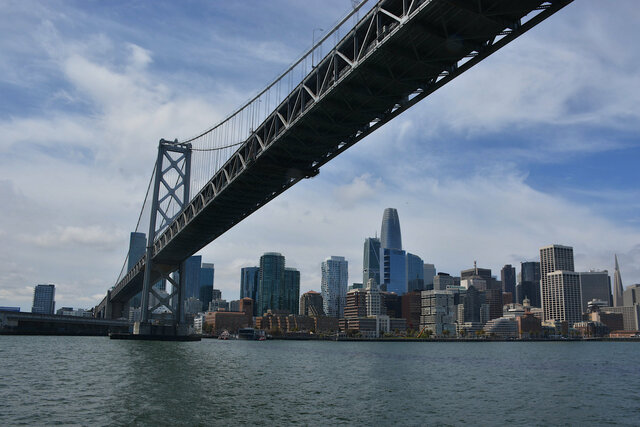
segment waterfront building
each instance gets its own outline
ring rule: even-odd
[[[424,290],[429,290],[433,289],[434,283],[434,278],[436,275],[436,269],[434,265],[429,263],[424,263],[423,267],[424,285]]]
[[[518,275],[518,284],[516,287],[516,302],[522,304],[525,298],[529,299],[532,307],[541,307],[540,286],[540,262],[521,262],[520,267],[520,272]]]
[[[510,293],[515,296],[516,290],[516,269],[512,265],[508,264],[501,269],[502,293]]]
[[[33,302],[31,312],[41,314],[54,314],[55,308],[55,284],[39,284],[35,286],[34,291]]]
[[[299,308],[300,306],[299,314],[305,316],[324,316],[323,301],[322,296],[320,293],[313,291],[308,291],[301,296],[300,301]]]
[[[354,289],[348,291],[346,295],[346,304],[343,313],[342,317],[346,318],[367,317],[367,303],[366,298],[367,292],[363,289]]]
[[[218,311],[214,312],[207,312],[205,315],[203,329],[217,336],[225,330],[232,334],[237,333],[240,328],[251,327],[252,325],[252,316],[244,312],[237,312]]]
[[[487,335],[493,336],[501,338],[517,338],[519,335],[518,330],[518,326],[515,318],[509,317],[500,317],[493,319],[489,320],[485,325],[483,329]]]
[[[624,290],[623,294],[623,298],[624,306],[631,306],[635,304],[640,304],[640,284],[636,284],[629,286]]]
[[[618,307],[624,305],[623,298],[623,285],[620,272],[617,256],[617,254],[614,254],[615,263],[614,278],[613,301],[614,306]]]
[[[395,293],[389,292],[380,292],[381,298],[381,309],[380,313],[388,315],[391,318],[401,318],[401,296]]]
[[[422,310],[421,297],[421,291],[412,291],[401,296],[401,318],[406,319],[407,328],[416,330],[420,330],[420,318]]]
[[[260,257],[260,269],[257,302],[257,314],[261,315],[269,310],[277,310],[281,309],[281,301],[283,301],[285,282],[285,257],[279,253],[273,252],[267,252]]]
[[[590,270],[589,272],[580,272],[579,274],[581,298],[581,307],[582,313],[587,313],[589,300],[601,300],[606,302],[606,305],[612,305],[611,296],[611,282],[607,270],[599,271]]]
[[[455,284],[454,278],[447,273],[441,272],[434,276],[433,283],[433,290],[446,290],[448,286],[451,286]]]
[[[72,316],[77,317],[93,317],[93,314],[91,310],[86,310],[78,308],[79,309],[74,309],[70,307],[63,307],[57,310],[56,311],[56,315]]]
[[[542,332],[542,324],[541,320],[532,313],[527,310],[523,315],[516,318],[518,332],[518,336],[522,339],[534,338],[540,336]]]
[[[416,291],[426,290],[424,282],[424,263],[422,259],[418,256],[407,252],[406,257],[407,287],[407,292]]]
[[[346,295],[348,283],[348,263],[343,256],[332,256],[324,261],[321,266],[321,290],[323,301],[325,314],[329,316],[338,318],[343,317],[344,309],[346,301]]]
[[[541,286],[542,307],[545,321],[554,320],[558,322],[567,322],[571,324],[582,320],[582,315],[579,276],[574,270],[573,247],[554,244],[540,248]]]
[[[600,310],[602,316],[606,313],[615,313],[622,314],[623,320],[623,331],[640,331],[640,304],[635,304],[631,306],[603,307]]]
[[[362,284],[366,284],[370,279],[374,279],[379,286],[381,282],[380,273],[380,253],[381,243],[379,238],[375,237],[376,238],[366,238],[364,243],[363,260],[363,280]]]
[[[456,328],[454,320],[454,297],[453,292],[444,290],[430,290],[421,292],[422,305],[421,322],[420,320],[421,327],[429,330],[437,336],[441,336],[445,335],[454,336],[456,332]]]

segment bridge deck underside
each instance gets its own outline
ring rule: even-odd
[[[315,173],[318,168],[359,140],[358,134],[366,132],[370,123],[391,112],[422,88],[428,89],[445,71],[455,69],[460,61],[490,47],[494,39],[523,17],[545,2],[538,0],[473,0],[434,0],[425,5],[416,15],[394,29],[395,33],[377,45],[332,88],[324,93],[302,114],[293,121],[265,148],[249,159],[241,172],[226,184],[154,257],[154,263],[175,266],[221,235],[250,214],[302,179]],[[121,299],[133,295],[142,288],[141,274],[128,283],[119,285],[120,289],[112,298]],[[402,0],[387,2],[390,9],[402,5]],[[157,279],[159,274],[155,273],[153,279]]]

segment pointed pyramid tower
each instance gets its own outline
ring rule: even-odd
[[[623,288],[621,276],[617,256],[617,254],[614,254],[615,261],[614,280],[613,299],[613,303],[615,307],[623,306]]]

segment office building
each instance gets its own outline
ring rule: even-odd
[[[309,291],[301,295],[299,307],[300,306],[299,314],[303,316],[324,316],[323,301],[322,296],[320,293],[313,291]]]
[[[284,295],[285,279],[285,257],[279,253],[269,252],[262,255],[260,259],[260,272],[258,288],[257,303],[257,312],[259,316],[265,313],[269,310],[281,310],[280,305]]]
[[[376,284],[380,285],[380,250],[381,244],[379,238],[375,237],[376,238],[367,238],[364,243],[363,262],[363,284],[365,284],[371,279],[375,280]]]
[[[631,306],[605,307],[600,308],[601,316],[605,314],[622,314],[623,320],[623,331],[640,331],[640,304],[635,304]]]
[[[346,318],[350,318],[367,317],[367,303],[366,298],[367,292],[363,289],[354,289],[348,291],[346,295],[346,302],[342,317]]]
[[[541,287],[541,296],[544,321],[566,322],[570,325],[575,322],[581,321],[582,305],[580,294],[579,274],[574,272],[573,247],[553,244],[540,249]]]
[[[597,300],[605,301],[609,307],[611,304],[611,282],[607,271],[596,271],[592,270],[588,272],[579,272],[581,297],[581,307],[582,313],[588,313],[588,301]]]
[[[146,236],[144,233],[136,232],[131,232],[130,237],[129,250],[127,260],[127,271],[131,270],[135,265],[142,257],[146,251]]]
[[[401,308],[401,296],[395,293],[389,292],[384,292],[380,291],[381,301],[381,314],[385,314],[392,318],[401,318],[402,309]]]
[[[502,288],[502,292],[506,293],[510,293],[515,296],[516,292],[516,268],[508,264],[502,268],[501,273]]]
[[[418,256],[407,252],[406,257],[407,287],[407,292],[425,290],[424,277],[424,263],[422,259]]]
[[[516,338],[519,336],[518,329],[518,325],[516,319],[511,317],[501,317],[490,320],[483,328],[487,335],[493,336],[501,338]]]
[[[540,286],[540,262],[521,262],[521,269],[518,278],[518,283],[516,289],[516,302],[522,304],[525,298],[529,299],[532,307],[541,307]]]
[[[325,315],[332,317],[343,317],[346,300],[346,296],[348,283],[348,263],[343,256],[332,256],[324,261],[321,266],[321,290],[323,301]]]
[[[386,208],[383,214],[383,217],[381,229],[381,239],[380,237],[381,248],[400,250],[402,250],[402,245],[400,225],[397,210],[394,208]]]
[[[40,284],[35,286],[34,291],[33,303],[31,311],[32,313],[45,314],[54,314],[55,310],[55,285],[51,284]]]
[[[624,290],[623,294],[623,298],[624,306],[631,306],[635,304],[640,304],[640,284],[635,284],[628,287]]]
[[[434,278],[436,274],[436,269],[434,265],[435,264],[424,263],[423,270],[424,282],[425,290],[428,290],[433,289],[434,283]]]
[[[441,272],[434,276],[433,283],[433,290],[446,290],[448,286],[453,286],[455,283],[454,278],[447,273]]]
[[[472,277],[478,277],[482,278],[486,280],[488,285],[492,278],[491,273],[491,269],[481,268],[477,267],[474,260],[474,267],[469,269],[463,270],[461,272],[460,279],[463,280]]]
[[[376,316],[382,314],[382,298],[377,284],[374,280],[370,279],[367,284],[365,292],[366,316]]]
[[[199,298],[202,303],[203,307],[207,308],[209,304],[213,299],[214,276],[215,270],[213,263],[202,263],[201,268],[200,275],[200,279]]]
[[[258,290],[260,271],[260,267],[246,267],[241,269],[240,298],[250,298],[255,301],[257,301]],[[253,307],[254,311],[253,315],[257,317],[257,304],[254,304]]]
[[[614,278],[613,301],[614,306],[618,307],[624,305],[623,298],[623,285],[622,281],[618,262],[617,255],[614,255],[615,263]]]
[[[422,306],[421,291],[412,291],[414,292],[409,292],[401,296],[401,317],[406,319],[406,325],[408,329],[420,330],[420,318],[422,311]]]
[[[451,291],[433,290],[422,291],[421,296],[422,301],[421,328],[425,328],[429,330],[437,336],[455,336],[456,332],[454,309],[454,296]]]
[[[284,277],[284,291],[282,294],[282,298],[280,306],[280,310],[288,310],[291,314],[295,314],[299,312],[300,284],[300,272],[294,268],[285,268]]]

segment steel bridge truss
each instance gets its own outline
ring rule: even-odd
[[[184,275],[179,273],[180,281],[175,281],[169,274],[176,269],[176,266],[158,264],[154,262],[151,254],[156,234],[160,232],[170,225],[184,208],[189,200],[192,149],[191,144],[182,144],[177,141],[171,142],[162,139],[159,143],[154,178],[153,197],[151,201],[151,208],[147,250],[143,259],[144,267],[139,261],[131,271],[144,269],[141,308],[141,323],[143,328],[147,327],[153,312],[160,307],[166,307],[173,315],[174,324],[182,325],[185,321],[184,310]],[[158,274],[171,285],[171,292],[166,295],[160,293],[153,284]],[[178,269],[180,273],[184,271],[183,262]],[[149,304],[154,298],[156,302],[154,305]],[[156,272],[156,277],[152,277],[152,271]],[[159,218],[160,224],[156,227]]]

